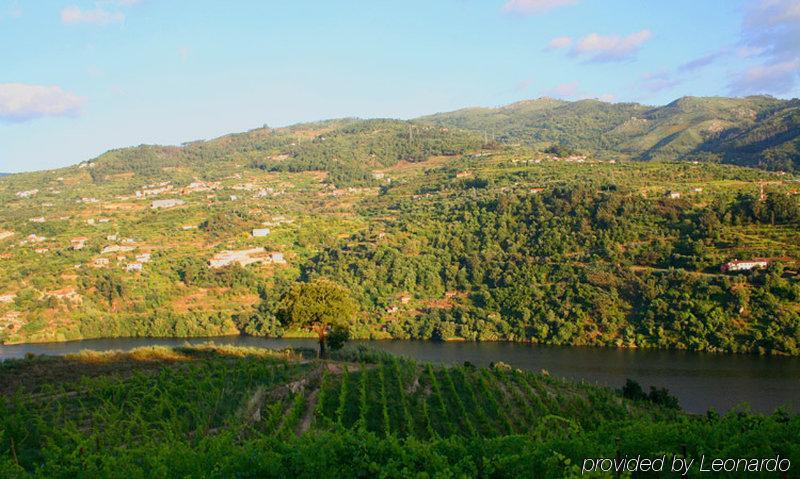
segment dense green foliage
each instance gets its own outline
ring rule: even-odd
[[[787,276],[780,265],[739,277],[718,274],[718,263],[709,262],[707,250],[715,243],[721,224],[796,223],[800,213],[798,198],[772,194],[764,201],[743,194],[730,201],[697,211],[668,200],[652,201],[616,187],[599,188],[578,186],[538,193],[480,193],[408,208],[399,204],[400,218],[392,230],[405,233],[400,241],[372,243],[364,235],[352,239],[359,247],[334,246],[317,255],[306,274],[332,277],[349,286],[369,309],[384,306],[383,299],[405,291],[424,297],[442,297],[446,291],[463,292],[466,296],[450,308],[429,308],[417,316],[385,325],[393,337],[448,339],[454,337],[484,340],[510,339],[555,344],[578,344],[676,348],[717,351],[762,351],[800,354],[800,312],[783,306],[800,302],[800,282]],[[636,264],[636,271],[625,269]]]
[[[519,477],[579,477],[582,460],[592,457],[681,455],[719,457],[785,457],[795,466],[800,460],[800,424],[798,417],[779,411],[769,417],[736,410],[726,415],[690,416],[641,401],[628,401],[611,390],[508,369],[442,368],[381,355],[353,355],[371,362],[302,363],[287,355],[252,349],[209,347],[172,349],[150,348],[127,353],[86,353],[64,358],[33,358],[0,363],[0,475],[7,477],[404,477],[416,476]]]

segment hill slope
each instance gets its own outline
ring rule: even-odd
[[[699,159],[793,171],[800,169],[800,158],[797,147],[800,136],[798,100],[785,101],[767,97],[758,96],[745,98],[697,97],[683,97],[665,106],[655,107],[626,103],[614,104],[591,100],[568,102],[546,98],[521,102],[495,109],[468,109],[422,117],[420,121],[438,125],[459,127],[479,132],[488,131],[502,141],[532,144],[555,143],[606,155],[622,154],[639,159]]]
[[[324,276],[347,286],[362,310],[350,329],[359,338],[529,341],[543,344],[673,348],[800,355],[800,283],[796,269],[800,255],[800,200],[797,176],[735,166],[693,162],[625,161],[605,150],[585,155],[486,141],[482,132],[421,121],[341,119],[276,129],[264,128],[181,146],[144,146],[112,151],[74,167],[0,178],[0,342],[23,342],[123,336],[306,335],[305,331],[284,329],[275,316],[278,299],[292,283]],[[700,124],[709,107],[706,100],[684,99],[657,112],[640,106],[546,100],[509,106],[508,120],[565,110],[562,129],[577,128],[587,142],[606,124],[631,114],[650,119],[602,136],[611,145],[643,137],[651,122],[666,125]],[[763,116],[782,126],[794,120],[784,102],[757,97],[746,101],[774,105]],[[759,258],[770,267],[736,274],[720,270],[730,260]],[[741,100],[718,100],[713,114],[730,122],[742,117]],[[695,140],[688,134],[656,146],[651,139],[625,148],[658,152]],[[790,126],[785,136],[730,134],[743,144],[792,136]],[[478,113],[495,117],[493,109]]]

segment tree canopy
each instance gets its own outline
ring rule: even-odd
[[[309,330],[317,334],[319,342],[319,353],[321,357],[325,357],[325,348],[328,335],[333,333],[337,339],[336,343],[340,344],[341,330],[347,330],[358,309],[357,305],[350,295],[350,291],[345,287],[327,279],[321,278],[308,282],[300,282],[293,284],[281,298],[278,311],[278,318],[285,325]]]

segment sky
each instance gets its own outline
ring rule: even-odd
[[[662,105],[682,96],[769,94],[780,98],[800,97],[800,0],[679,0],[648,2],[637,0],[288,0],[0,0],[0,173],[57,168],[90,159],[110,149],[141,144],[177,144],[255,128],[342,117],[379,117],[408,118],[471,106],[496,106],[542,96]]]

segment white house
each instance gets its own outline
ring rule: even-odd
[[[212,268],[221,268],[236,263],[244,266],[255,263],[265,263],[271,260],[264,248],[252,248],[247,250],[231,251],[227,250],[219,253],[209,260],[209,266]]]
[[[163,199],[159,200],[154,200],[151,205],[151,209],[161,209],[170,208],[178,206],[185,204],[184,200],[176,199]]]
[[[0,294],[0,303],[10,303],[14,301],[17,295],[16,293],[6,293],[4,294]]]
[[[84,248],[88,239],[89,238],[83,237],[77,237],[71,239],[71,246],[73,250],[80,250]]]
[[[31,189],[33,190],[21,191],[16,193],[15,195],[20,198],[28,198],[36,195],[40,191],[37,189]]]
[[[769,265],[769,261],[764,259],[753,259],[749,260],[736,260],[725,263],[721,267],[722,272],[727,272],[748,271],[757,268],[765,268]]]
[[[92,263],[94,267],[103,267],[107,266],[111,263],[110,262],[108,258],[96,258]]]
[[[142,271],[143,269],[143,264],[138,262],[133,262],[135,263],[128,263],[126,267],[126,271],[130,272],[135,271]]]
[[[265,237],[270,234],[270,230],[267,228],[258,228],[252,230],[252,236],[255,237]]]

